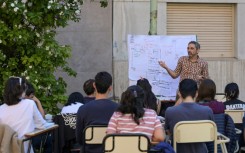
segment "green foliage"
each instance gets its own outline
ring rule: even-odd
[[[107,7],[108,3],[108,1],[106,0],[102,0],[100,1],[101,7]]]
[[[23,76],[33,84],[36,89],[36,95],[40,100],[45,110],[50,113],[57,113],[56,102],[64,103],[68,97],[64,96],[66,90],[66,84],[62,77],[55,77],[54,72],[58,70],[58,69],[65,72],[71,76],[76,76],[76,73],[68,65],[66,61],[71,56],[71,48],[68,46],[63,46],[59,45],[55,38],[56,33],[55,29],[59,27],[63,27],[67,26],[69,20],[77,22],[79,21],[80,7],[84,2],[81,0],[0,0],[0,83],[0,91],[3,91],[5,81],[11,76]],[[101,0],[101,7],[107,7],[107,0]]]

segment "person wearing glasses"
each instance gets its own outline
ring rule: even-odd
[[[22,138],[25,134],[34,131],[35,128],[40,129],[44,129],[52,124],[48,123],[44,120],[35,103],[33,100],[27,99],[25,97],[25,93],[27,88],[26,81],[24,78],[18,77],[10,77],[7,81],[4,88],[3,99],[4,97],[4,104],[0,106],[0,124],[6,124],[12,128],[12,129],[18,133],[18,138]],[[25,142],[24,145],[25,152],[27,152],[28,146],[28,142]],[[33,150],[30,151],[33,152]]]
[[[209,78],[208,67],[208,63],[204,60],[200,58],[198,54],[200,50],[200,45],[198,42],[194,41],[190,41],[188,44],[187,50],[188,52],[188,56],[184,56],[180,57],[178,61],[177,66],[175,69],[176,70],[171,70],[164,61],[159,61],[159,65],[164,68],[173,79],[178,78],[176,77],[180,76],[180,82],[185,79],[191,79],[197,82],[198,86],[199,86],[202,80]]]

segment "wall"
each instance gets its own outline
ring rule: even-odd
[[[97,1],[84,1],[84,3],[82,6],[81,19],[79,23],[70,22],[66,28],[61,28],[57,30],[57,40],[62,44],[69,44],[72,48],[72,57],[68,61],[70,67],[74,69],[77,73],[77,78],[66,76],[68,75],[64,73],[59,71],[55,75],[60,75],[64,77],[64,78],[67,83],[67,93],[70,94],[71,92],[78,91],[82,92],[84,95],[83,88],[83,84],[86,80],[90,78],[94,78],[97,72],[102,71],[107,71],[112,74],[112,5],[110,2],[108,7],[104,8],[100,8],[100,3]]]
[[[78,23],[71,22],[69,26],[58,30],[57,40],[62,44],[68,44],[72,46],[72,56],[68,61],[70,66],[78,73],[76,78],[70,77],[61,72],[57,72],[57,75],[62,75],[65,79],[68,85],[67,90],[68,94],[74,91],[82,91],[82,85],[86,79],[93,78],[96,73],[104,70],[113,73],[114,85],[114,90],[115,96],[119,97],[124,90],[128,87],[128,70],[127,39],[127,34],[148,34],[149,28],[150,9],[149,2],[151,0],[115,0],[112,2],[110,1],[108,8],[100,8],[99,3],[95,2],[85,1],[82,6],[81,21]],[[162,35],[166,34],[166,5],[168,1],[175,2],[202,2],[225,3],[237,3],[236,16],[237,23],[236,28],[237,33],[236,36],[236,58],[224,59],[214,59],[210,58],[206,59],[209,64],[209,72],[212,79],[216,82],[217,88],[217,92],[222,92],[226,83],[234,81],[238,83],[240,88],[240,99],[245,100],[245,87],[245,82],[243,78],[245,75],[244,67],[245,51],[244,52],[245,44],[245,20],[243,16],[245,13],[245,2],[241,0],[164,0],[158,0],[158,34]],[[113,22],[112,19],[112,12],[113,14]]]
[[[127,41],[127,34],[148,34],[149,29],[150,11],[150,0],[114,0],[113,5],[113,63],[114,67],[113,69],[115,81],[115,96],[120,96],[123,91],[128,87],[128,64]],[[240,99],[245,100],[245,83],[244,79],[245,73],[245,30],[244,31],[245,23],[245,18],[241,17],[245,14],[245,2],[242,0],[158,0],[158,34],[162,35],[166,34],[166,10],[167,2],[188,2],[217,3],[237,3],[236,14],[236,19],[237,23],[235,27],[236,29],[236,35],[235,39],[237,43],[236,44],[236,57],[232,58],[206,58],[209,65],[209,71],[211,79],[215,81],[217,88],[217,92],[222,93],[226,84],[230,82],[235,82],[239,84],[240,90]]]

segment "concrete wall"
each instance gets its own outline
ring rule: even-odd
[[[113,5],[113,61],[114,67],[113,69],[115,81],[115,95],[120,96],[122,92],[128,87],[128,64],[127,39],[127,34],[148,34],[149,29],[150,11],[150,0],[114,0]],[[158,35],[166,35],[166,10],[167,2],[190,2],[197,3],[195,2],[210,3],[237,3],[236,12],[236,27],[235,25],[236,33],[235,37],[236,43],[236,51],[235,53],[236,57],[232,58],[205,58],[209,65],[209,71],[211,79],[215,81],[217,88],[217,92],[222,93],[226,84],[230,82],[235,82],[239,84],[240,90],[240,99],[245,100],[245,81],[244,80],[245,72],[245,18],[241,17],[245,14],[245,0],[158,0]]]
[[[114,84],[114,95],[120,97],[121,93],[128,87],[128,64],[127,39],[127,34],[148,34],[149,28],[150,11],[149,0],[115,0],[109,2],[109,6],[106,8],[100,8],[99,2],[95,1],[94,2],[86,1],[82,6],[81,21],[78,23],[71,22],[69,26],[63,29],[59,29],[57,39],[62,44],[68,44],[72,46],[72,57],[68,60],[71,67],[78,73],[76,78],[70,77],[61,72],[57,72],[57,75],[63,75],[68,85],[67,90],[68,94],[74,91],[82,91],[82,86],[85,80],[92,78],[99,71],[107,71],[113,74]],[[240,88],[240,99],[245,100],[245,83],[244,79],[245,73],[245,27],[245,18],[242,17],[245,13],[245,0],[158,0],[158,35],[166,35],[166,14],[167,2],[186,2],[221,3],[237,3],[236,12],[236,33],[235,37],[236,43],[236,57],[232,58],[206,58],[209,64],[209,69],[210,77],[216,82],[217,88],[217,92],[223,92],[225,85],[231,81],[238,83]]]
[[[79,23],[70,22],[69,25],[65,28],[58,29],[57,34],[58,32],[57,39],[61,44],[66,44],[72,46],[72,57],[68,60],[70,67],[74,69],[77,73],[77,78],[67,76],[64,72],[57,72],[56,75],[60,75],[64,77],[67,84],[67,94],[70,94],[71,92],[78,91],[82,92],[84,94],[82,86],[85,81],[90,78],[94,78],[97,72],[102,71],[107,71],[112,74],[112,3],[109,3],[109,6],[105,8],[101,8],[99,1],[84,1],[84,4],[82,6],[81,19]]]

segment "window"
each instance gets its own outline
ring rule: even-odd
[[[201,48],[200,57],[234,57],[234,32],[235,34],[234,27],[234,12],[235,4],[218,4],[214,3],[210,4],[204,3],[167,3],[167,35],[197,35],[197,41],[201,44]]]

